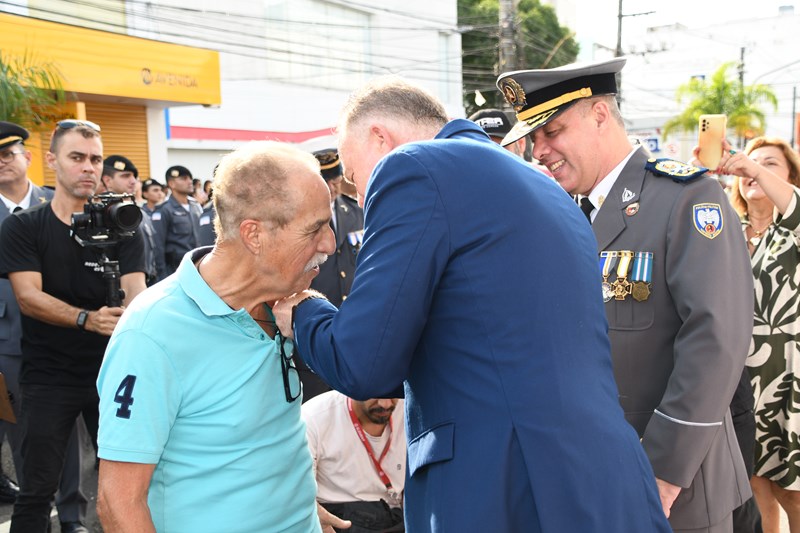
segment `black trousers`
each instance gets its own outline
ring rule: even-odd
[[[49,517],[63,468],[68,441],[78,416],[82,413],[88,430],[96,447],[99,412],[98,408],[99,400],[95,387],[67,387],[47,385],[25,384],[21,386],[22,396],[21,422],[24,436],[22,444],[23,466],[23,477],[19,495],[15,504],[11,522],[10,533],[47,533],[50,521]]]

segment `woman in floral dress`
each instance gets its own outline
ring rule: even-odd
[[[737,176],[731,192],[732,203],[741,216],[743,232],[750,252],[755,284],[755,306],[753,340],[747,362],[754,388],[756,425],[755,470],[751,483],[762,516],[764,533],[779,533],[779,505],[787,512],[792,533],[800,533],[800,319],[800,300],[798,296],[800,251],[800,158],[784,140],[770,137],[760,137],[751,141],[743,152],[732,151],[727,143],[718,172]]]

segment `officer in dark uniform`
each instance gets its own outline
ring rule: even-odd
[[[614,97],[617,91],[615,76],[626,62],[617,58],[604,62],[547,69],[510,72],[499,76],[498,87],[516,112],[518,122],[501,144],[508,144],[527,135],[533,140],[533,156],[549,168],[557,182],[570,194],[576,195],[595,235],[598,248],[597,296],[605,301],[613,367],[626,420],[637,430],[654,472],[665,513],[674,531],[698,533],[730,533],[733,529],[733,510],[752,497],[747,472],[737,441],[728,405],[741,378],[751,339],[753,291],[751,266],[737,218],[717,180],[704,176],[706,170],[670,160],[651,158],[644,148],[631,144]]]
[[[337,151],[332,148],[313,152],[320,163],[322,176],[325,180],[331,192],[331,205],[333,217],[331,223],[336,239],[336,250],[320,268],[320,272],[311,283],[312,288],[326,295],[330,302],[338,307],[346,299],[351,287],[356,264],[356,257],[361,245],[363,235],[364,215],[356,200],[341,193],[340,187],[343,180],[343,172]],[[303,385],[303,402],[332,388],[309,370],[304,363],[298,364]]]
[[[103,173],[101,181],[106,191],[117,194],[133,194],[138,176],[138,168],[127,158],[120,155],[111,155],[104,160]],[[156,235],[150,215],[142,208],[142,219],[139,226],[139,230],[144,236],[145,271],[147,285],[153,284],[157,278],[157,271],[155,259],[155,251]]]
[[[192,174],[186,167],[177,165],[169,168],[166,172],[166,182],[172,193],[169,197],[152,216],[153,225],[156,231],[156,263],[159,280],[163,279],[174,272],[185,253],[199,246],[200,238],[200,218],[202,214],[202,208],[192,196],[193,189]]]
[[[216,215],[213,203],[209,201],[204,207],[200,219],[199,246],[210,246],[214,245],[216,238],[216,233],[214,224],[214,220]]]

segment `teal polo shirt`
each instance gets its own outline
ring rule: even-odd
[[[316,488],[300,410],[301,399],[288,404],[284,391],[279,348],[243,308],[234,312],[202,279],[193,263],[210,249],[201,249],[186,255],[175,274],[140,294],[127,309],[110,340],[97,382],[100,399],[99,457],[109,461],[156,464],[147,499],[157,532],[213,533],[320,532],[315,501]]]

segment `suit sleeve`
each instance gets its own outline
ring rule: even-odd
[[[424,167],[409,154],[401,152],[387,156],[376,168],[370,184],[365,213],[366,224],[364,243],[359,253],[352,291],[337,313],[335,306],[320,300],[311,300],[297,307],[295,315],[295,337],[300,354],[309,366],[335,389],[355,399],[395,397],[407,375],[415,349],[424,328],[437,283],[447,265],[450,247],[448,225],[435,181]]]
[[[711,180],[703,179],[695,183],[684,186],[672,210],[667,231],[666,272],[667,284],[681,322],[673,347],[674,367],[661,402],[643,434],[643,444],[657,477],[682,487],[689,487],[723,424],[735,389],[741,376],[750,343],[753,323],[753,279],[749,258],[736,214],[730,206],[718,184]],[[708,238],[697,229],[694,220],[694,206],[704,203],[718,204],[722,218],[722,230],[715,238]]]

